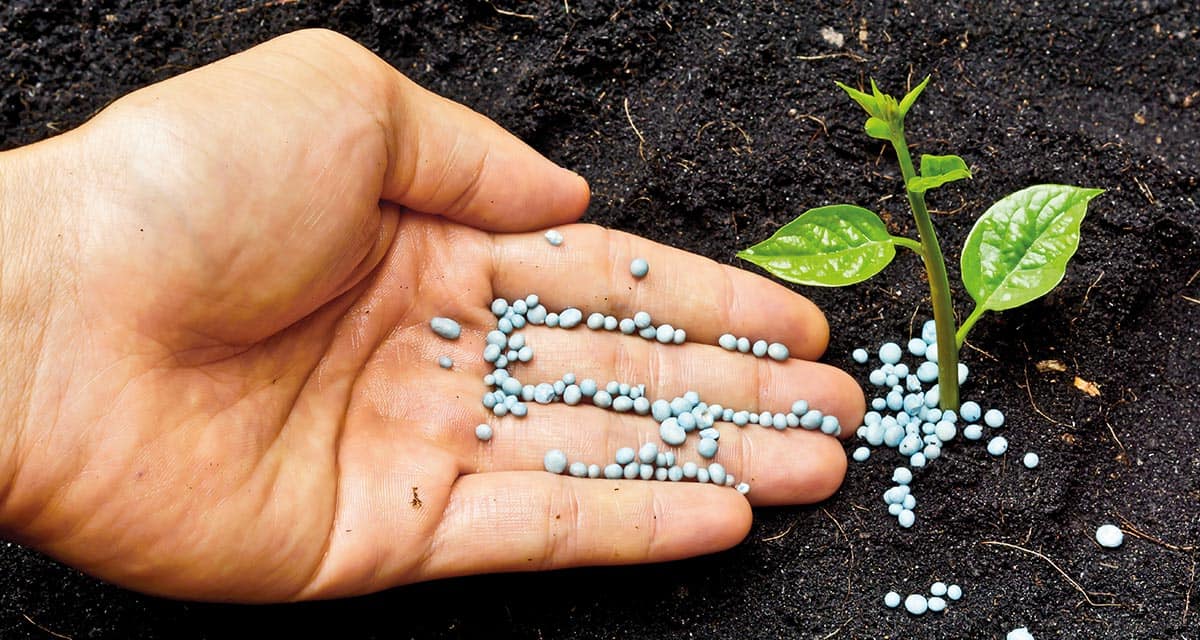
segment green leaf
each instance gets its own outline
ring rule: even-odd
[[[900,117],[904,117],[928,84],[932,77],[927,75],[922,82],[903,97],[899,105]]]
[[[768,239],[738,253],[738,257],[758,265],[775,276],[794,283],[821,286],[844,286],[862,281],[881,271],[895,257],[895,247],[884,223],[875,213],[858,206],[839,204],[811,209],[782,227]]]
[[[841,88],[870,115],[874,116],[879,113],[879,104],[876,98],[873,96],[857,90],[841,82],[834,82]]]
[[[961,258],[962,278],[967,290],[980,309],[998,311],[1018,307],[1051,291],[1064,277],[1066,265],[1078,247],[1080,225],[1086,213],[1087,203],[1104,190],[1061,185],[1036,185],[1009,195],[994,204],[981,216],[968,236]]]
[[[892,140],[892,130],[889,124],[882,119],[875,117],[871,117],[866,121],[865,128],[868,135],[873,138],[888,140]]]
[[[950,182],[966,178],[971,178],[972,176],[964,161],[959,157],[954,155],[936,156],[926,154],[921,156],[920,175],[910,180],[907,186],[908,190],[913,192],[922,193]]]

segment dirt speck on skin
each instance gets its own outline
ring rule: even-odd
[[[207,638],[299,634],[335,619],[340,637],[753,638],[997,638],[1024,625],[1038,638],[1192,638],[1198,633],[1194,548],[1200,541],[1200,400],[1194,366],[1200,350],[1198,211],[1200,12],[1191,2],[1100,2],[1053,7],[1014,0],[936,7],[891,3],[681,2],[407,2],[390,9],[364,0],[294,3],[113,0],[102,4],[15,0],[0,7],[2,149],[30,143],[76,126],[119,95],[301,27],[326,26],[357,38],[425,87],[481,111],[591,182],[594,200],[586,219],[737,265],[732,256],[809,207],[849,201],[881,212],[895,233],[914,235],[893,158],[861,131],[863,117],[832,82],[863,86],[871,76],[898,94],[928,73],[934,78],[907,122],[914,153],[957,153],[976,176],[930,195],[953,283],[958,279],[956,254],[975,218],[999,197],[1033,183],[1054,182],[1105,188],[1084,222],[1080,249],[1059,289],[1023,308],[983,318],[963,355],[973,372],[964,397],[1006,410],[1010,457],[993,459],[980,444],[952,446],[913,481],[920,501],[915,528],[901,531],[880,503],[896,460],[882,452],[850,466],[843,490],[819,507],[757,509],[754,528],[743,544],[714,556],[659,565],[461,578],[342,601],[255,608],[181,603],[137,595],[96,581],[13,544],[0,549],[0,636],[46,637],[22,615],[72,637]],[[904,253],[879,278],[845,289],[802,289],[827,312],[833,333],[826,361],[865,377],[848,353],[908,336],[929,313],[921,265]],[[963,586],[964,599],[918,619],[882,606],[886,591],[922,592],[938,580]],[[1131,535],[1120,549],[1101,549],[1091,540],[1098,524],[1123,521],[1159,541]],[[1091,607],[1073,581],[1087,593],[1107,593],[1119,607]],[[1061,573],[1040,558],[983,541],[1011,543],[1053,559]],[[1041,466],[1026,470],[1015,457],[1028,450],[1041,455]],[[1035,362],[1061,361],[1067,373],[1041,375]],[[821,26],[845,36],[839,49],[825,41]],[[1097,397],[1074,388],[1074,376],[1096,385]],[[959,314],[968,312],[968,297],[956,286]]]

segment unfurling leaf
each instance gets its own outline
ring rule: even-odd
[[[875,213],[861,207],[842,204],[811,209],[782,227],[768,239],[738,253],[739,257],[755,264],[781,279],[800,284],[823,286],[844,286],[862,281],[881,271],[895,257],[895,248],[886,226]]]
[[[911,107],[930,81],[931,76],[926,75],[925,79],[904,96],[900,102],[899,107],[900,114],[903,119]]]
[[[1046,294],[1056,286],[1064,276],[1066,265],[1078,247],[1080,226],[1085,215],[1088,202],[1103,190],[1061,185],[1036,185],[1009,195],[994,204],[978,220],[969,235],[962,252],[961,269],[965,287],[980,309],[998,311],[1017,307]]]
[[[873,138],[888,140],[892,140],[892,129],[885,121],[875,117],[871,117],[866,121],[865,128],[867,134]]]
[[[879,102],[876,97],[860,91],[840,82],[834,82],[843,90],[871,116],[877,116],[880,112]]]
[[[950,182],[973,177],[965,163],[960,157],[953,155],[937,156],[925,154],[921,156],[920,175],[909,180],[907,187],[910,192],[922,193]]]

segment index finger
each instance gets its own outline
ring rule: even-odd
[[[822,311],[806,298],[760,276],[633,235],[588,224],[574,224],[557,228],[565,238],[561,246],[554,246],[535,233],[493,235],[493,293],[511,299],[535,293],[551,312],[573,306],[587,314],[598,312],[622,318],[631,317],[640,310],[650,313],[654,325],[665,323],[687,331],[688,340],[716,344],[722,334],[785,344],[794,358],[818,359],[828,344],[829,328]],[[633,277],[629,266],[635,258],[644,258],[651,267],[643,278]]]

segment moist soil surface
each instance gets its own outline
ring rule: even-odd
[[[893,156],[861,131],[863,116],[832,82],[862,86],[870,76],[895,93],[933,75],[906,128],[915,153],[958,153],[976,175],[929,196],[954,282],[958,282],[957,253],[976,217],[1001,196],[1036,182],[1104,187],[1084,223],[1079,251],[1059,289],[1027,306],[981,320],[962,355],[974,373],[963,394],[1006,411],[1010,454],[994,459],[980,443],[957,443],[913,481],[920,502],[916,527],[902,531],[880,501],[898,457],[882,449],[866,463],[851,463],[843,489],[823,504],[758,510],[746,541],[725,553],[670,564],[465,578],[405,587],[351,600],[262,607],[186,603],[143,596],[92,579],[16,544],[0,549],[0,637],[225,638],[245,635],[298,636],[322,627],[345,638],[997,638],[1022,625],[1041,638],[1199,638],[1196,545],[1200,545],[1200,404],[1195,366],[1200,344],[1200,265],[1197,173],[1200,160],[1200,10],[1191,2],[1092,2],[1078,8],[1026,2],[815,2],[585,1],[410,2],[389,10],[368,2],[162,2],[8,2],[0,10],[2,149],[30,143],[76,126],[122,94],[301,27],[328,27],[351,35],[426,87],[487,114],[554,160],[587,176],[595,196],[585,219],[741,266],[733,255],[809,207],[848,201],[878,210],[897,234],[915,235]],[[930,311],[922,268],[904,251],[879,278],[844,289],[798,289],[824,307],[833,329],[826,361],[867,377],[849,351],[910,337]],[[967,594],[945,612],[916,618],[881,605],[886,591],[925,592],[936,579],[961,584]],[[1108,521],[1138,530],[1117,550],[1102,549],[1092,539],[1097,526]],[[1026,450],[1041,454],[1041,467],[1027,471],[1018,460]],[[965,315],[969,298],[955,286],[958,313]],[[1095,384],[1098,396],[1077,388],[1076,379]]]

